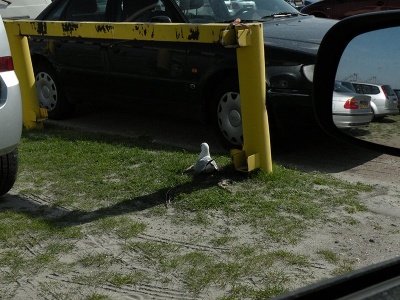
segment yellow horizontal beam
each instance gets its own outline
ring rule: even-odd
[[[9,28],[11,33],[28,36],[44,36],[49,37],[54,36],[71,37],[94,38],[108,38],[124,40],[138,40],[159,41],[182,42],[215,43],[220,43],[223,30],[226,29],[226,24],[205,24],[197,25],[193,24],[167,23],[152,24],[148,23],[110,23],[88,22],[71,22],[49,21],[43,22],[39,21],[23,20],[14,21],[12,20],[4,20],[5,25]],[[18,26],[19,30],[14,27]]]

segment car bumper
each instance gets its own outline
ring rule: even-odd
[[[9,71],[0,73],[0,156],[11,152],[17,147],[21,137],[23,123],[22,112],[21,93],[18,79],[13,71]]]
[[[370,123],[372,118],[372,112],[371,114],[355,115],[334,114],[333,115],[333,120],[335,125],[339,128],[349,128],[364,127],[369,126]]]

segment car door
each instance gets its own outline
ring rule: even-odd
[[[129,40],[124,42],[120,40],[109,44],[105,49],[108,94],[115,100],[131,103],[137,106],[149,107],[153,110],[180,114],[187,110],[187,76],[188,69],[186,59],[186,43]],[[120,0],[116,2],[115,14],[117,22],[139,22],[137,29],[145,32],[148,28],[148,23],[153,21],[152,17],[157,17],[156,22],[164,22],[169,21],[182,22],[182,20],[176,20],[173,12],[160,1],[154,0]]]

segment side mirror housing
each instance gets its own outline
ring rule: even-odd
[[[352,17],[346,18],[335,24],[327,33],[321,42],[317,57],[314,71],[313,88],[313,97],[315,114],[318,122],[323,129],[332,136],[343,141],[373,150],[392,155],[400,156],[400,131],[396,129],[399,133],[398,136],[391,136],[391,140],[398,140],[399,146],[397,147],[390,146],[383,141],[376,139],[368,139],[374,134],[371,131],[372,126],[364,130],[365,135],[359,138],[337,127],[334,122],[332,114],[333,110],[333,93],[335,80],[344,79],[336,77],[341,73],[338,69],[341,61],[351,46],[358,45],[357,39],[365,35],[378,38],[377,40],[385,33],[398,27],[400,32],[400,11],[388,11],[384,12],[363,14]],[[387,43],[381,45],[381,48],[375,48],[374,41],[368,40],[364,48],[359,47],[358,49],[366,49],[366,52],[371,54],[371,57],[367,56],[360,50],[354,68],[358,70],[359,65],[367,65],[372,70],[377,70],[389,66],[383,65],[382,59],[371,59],[373,54],[382,50],[381,57],[390,58],[389,63],[394,64],[400,63],[396,57],[395,52],[386,52],[389,45],[393,45],[394,50],[398,40],[398,35],[394,35]],[[400,127],[400,116],[398,116],[399,122],[390,120],[394,125],[398,123]],[[400,71],[397,75],[399,88],[400,86]],[[397,84],[397,80],[393,80],[393,84]],[[373,96],[370,101],[375,101]],[[366,79],[367,75],[361,75]],[[393,86],[394,90],[398,86]],[[375,125],[372,121],[370,125]],[[382,85],[387,82],[381,82]]]

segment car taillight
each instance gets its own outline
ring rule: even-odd
[[[11,56],[6,56],[8,57],[0,57],[0,72],[15,70],[14,69],[12,58]]]
[[[389,99],[388,95],[384,86],[381,86],[381,87],[386,99]]]
[[[359,105],[357,101],[356,102],[353,98],[348,100],[347,100],[344,105],[344,108],[347,109],[359,109]]]

